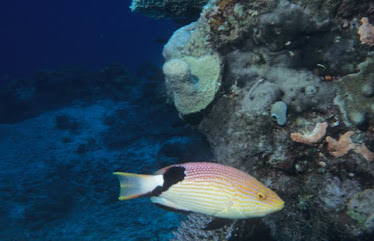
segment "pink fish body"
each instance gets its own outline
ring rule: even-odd
[[[268,188],[252,176],[232,167],[214,163],[198,162],[172,165],[159,170],[153,175],[142,175],[118,172],[113,173],[119,177],[121,187],[119,200],[125,200],[143,196],[151,196],[151,201],[163,207],[175,210],[200,213],[210,215],[218,218],[237,219],[243,219],[253,217],[260,217],[280,210],[284,207],[284,203],[275,192]]]

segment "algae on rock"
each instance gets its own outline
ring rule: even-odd
[[[335,99],[335,103],[339,106],[342,113],[344,117],[345,122],[349,125],[353,124],[357,126],[361,126],[365,124],[369,121],[374,121],[374,59],[371,57],[364,62],[358,65],[360,72],[348,75],[344,77],[340,80],[338,84],[339,88],[339,93]]]

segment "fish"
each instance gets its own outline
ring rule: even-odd
[[[122,172],[113,172],[118,177],[120,184],[120,189],[119,200],[127,200],[142,197],[149,197],[153,203],[168,210],[179,212],[206,214],[218,219],[227,219],[231,220],[252,218],[255,217],[262,217],[280,210],[284,208],[284,202],[278,195],[255,178],[248,174],[242,171],[232,167],[216,163],[204,162],[187,162],[189,163],[176,164],[168,166],[157,171],[152,175],[137,174]]]

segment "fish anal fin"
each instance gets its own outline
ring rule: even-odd
[[[229,225],[233,223],[235,221],[231,219],[221,218],[214,218],[211,222],[206,225],[202,230],[214,230],[219,229],[227,225]]]
[[[188,211],[182,210],[170,207],[157,203],[155,203],[155,205],[165,210],[178,213],[186,214],[190,214],[192,212]]]
[[[186,211],[186,210],[179,209],[171,202],[163,198],[159,197],[151,197],[151,201],[157,205],[159,207],[168,211],[169,211],[186,214],[192,213],[190,211]]]

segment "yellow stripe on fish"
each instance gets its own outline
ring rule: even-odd
[[[253,217],[260,217],[281,210],[284,206],[284,202],[277,194],[253,177],[239,170],[232,167],[219,164],[202,162],[196,163],[190,163],[172,165],[161,169],[153,175],[142,175],[118,172],[113,173],[119,177],[120,185],[120,200],[125,200],[143,196],[151,196],[151,201],[163,207],[177,211],[183,211],[207,214],[218,218],[241,219]]]

